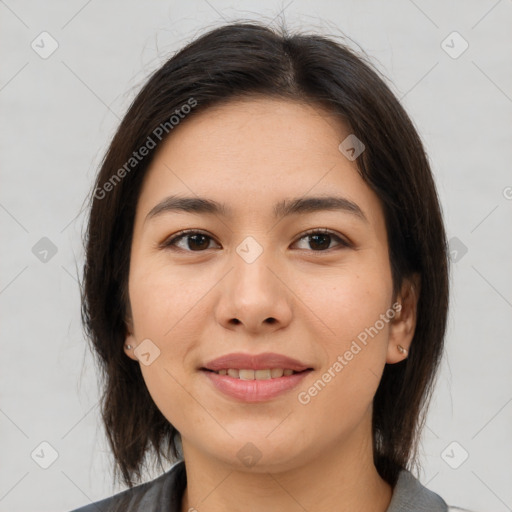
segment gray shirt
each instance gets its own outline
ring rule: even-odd
[[[112,512],[116,511],[123,512],[181,512],[181,499],[186,486],[186,475],[184,461],[180,461],[172,466],[166,473],[151,481],[126,490],[108,498],[74,510],[70,512]],[[386,512],[448,512],[450,509],[442,498],[422,485],[408,470],[402,470],[393,491],[391,502]]]

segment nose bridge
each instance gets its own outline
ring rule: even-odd
[[[220,316],[219,321],[226,323],[240,322],[252,330],[256,330],[266,323],[278,323],[282,326],[290,321],[291,315],[290,304],[287,289],[276,275],[280,266],[274,257],[272,250],[266,246],[263,236],[259,242],[252,236],[248,236],[237,246],[231,257],[229,265],[232,269],[223,285],[218,312]]]
[[[250,303],[259,300],[267,300],[276,291],[276,279],[275,274],[268,269],[274,267],[278,264],[273,257],[271,249],[263,238],[259,236],[259,241],[253,236],[246,236],[236,248],[233,257],[232,263],[234,266],[232,280],[239,299],[245,303]]]

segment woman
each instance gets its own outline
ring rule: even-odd
[[[371,66],[342,44],[321,36],[279,34],[257,23],[237,23],[214,29],[186,46],[155,72],[133,102],[112,141],[94,187],[87,236],[83,288],[83,321],[104,373],[103,419],[116,462],[116,472],[131,489],[77,510],[176,511],[264,510],[269,511],[448,511],[446,501],[423,486],[411,473],[426,408],[442,353],[448,306],[448,270],[445,232],[434,182],[420,138],[403,108]],[[179,461],[157,479],[135,487],[145,463],[160,460]]]

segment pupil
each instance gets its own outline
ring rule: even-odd
[[[317,234],[315,235],[310,235],[310,237],[313,241],[314,246],[317,242],[320,246],[316,248],[328,248],[330,241],[330,235],[326,234]],[[318,242],[319,238],[321,240],[323,237],[324,243],[320,242]]]
[[[189,244],[188,242],[189,249],[194,249],[194,244],[196,247],[203,248],[207,248],[208,246],[207,236],[199,234],[195,234],[197,235],[190,235],[189,238]],[[197,242],[198,239],[202,239],[203,245],[199,242]],[[192,242],[191,244],[191,240],[195,240]],[[206,245],[203,243],[206,242]]]

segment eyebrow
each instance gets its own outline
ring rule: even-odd
[[[358,205],[348,199],[338,196],[319,196],[317,197],[306,197],[286,199],[275,204],[273,210],[274,218],[279,219],[296,214],[304,214],[322,211],[340,211],[349,213],[368,223],[368,219]],[[154,206],[147,215],[144,222],[168,212],[180,212],[200,214],[217,215],[228,217],[232,217],[234,212],[224,204],[211,199],[196,197],[191,197],[169,196],[164,199]]]

